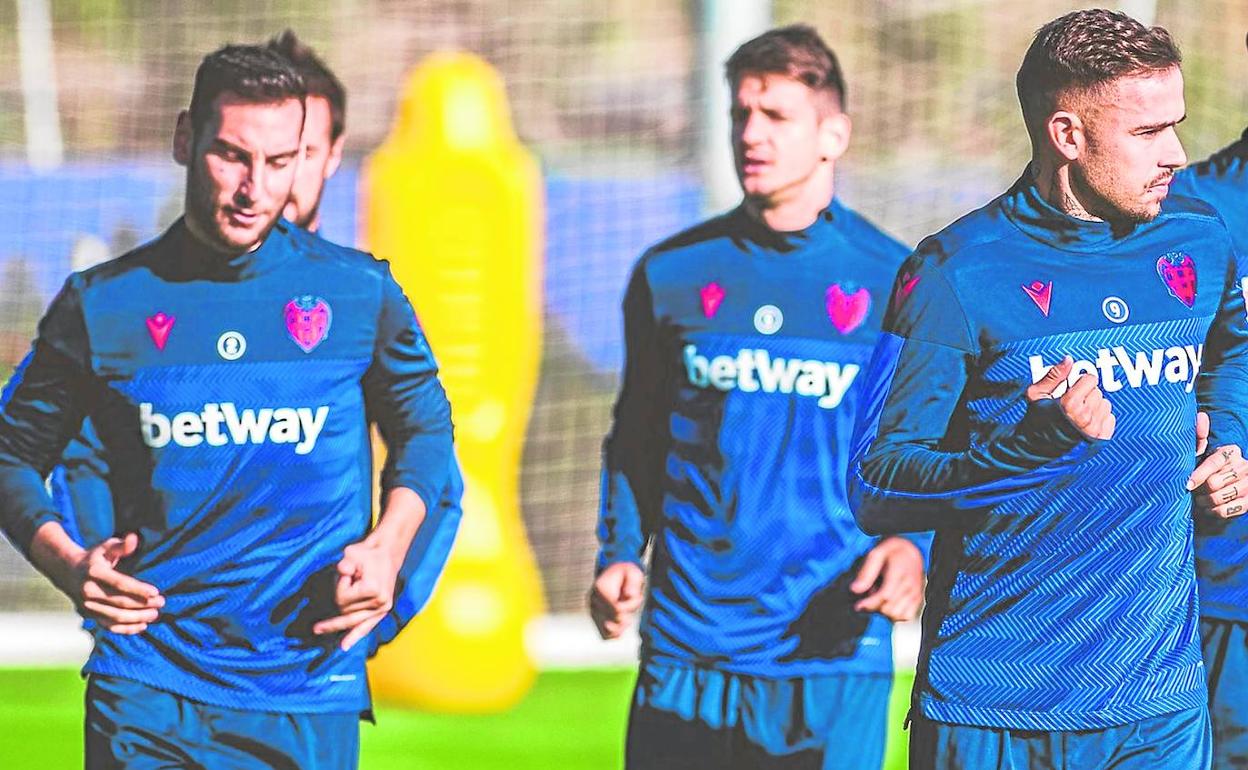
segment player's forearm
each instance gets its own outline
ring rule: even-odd
[[[1225,445],[1236,445],[1248,450],[1248,344],[1248,317],[1245,312],[1245,299],[1240,287],[1240,277],[1236,259],[1232,255],[1222,304],[1206,339],[1202,371],[1197,380],[1197,397],[1199,408],[1207,413],[1210,419],[1209,450]]]
[[[70,537],[59,522],[47,522],[37,529],[29,544],[29,558],[32,564],[56,586],[64,592],[69,593],[73,583],[73,571],[85,554],[85,550]]]
[[[415,357],[404,362],[395,357],[384,362],[383,370],[388,375],[378,379],[366,393],[374,407],[379,429],[387,444],[388,455],[382,478],[383,489],[407,488],[414,491],[429,505],[435,504],[449,481],[453,447],[453,431],[450,405],[443,388],[436,375],[436,368],[431,357]]]
[[[42,476],[37,470],[8,454],[0,446],[0,527],[11,542],[28,559],[32,558],[31,549],[37,531],[47,523],[61,521],[61,515],[56,511],[48,494]]]
[[[411,489],[402,486],[388,490],[385,499],[385,505],[377,524],[365,539],[365,543],[385,550],[392,556],[394,564],[402,564],[415,537],[426,517],[427,507],[421,496]]]
[[[657,505],[656,478],[660,467],[656,459],[664,454],[657,449],[663,444],[637,430],[655,418],[647,414],[644,422],[637,416],[621,421],[617,413],[616,427],[604,443],[600,506],[597,534],[600,545],[597,561],[598,571],[611,564],[626,561],[641,565],[649,534],[642,512],[645,506]],[[649,451],[643,448],[649,442]]]
[[[1083,460],[1096,444],[1083,437],[1056,409],[1054,400],[1034,403],[1014,431],[994,441],[978,444],[960,452],[938,450],[923,442],[891,442],[887,436],[878,437],[851,470],[849,482],[851,503],[860,526],[866,531],[877,535],[935,529],[957,511],[984,507],[1024,494],[1068,471],[1071,466]]]

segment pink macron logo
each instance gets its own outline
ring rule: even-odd
[[[162,351],[165,347],[176,319],[163,312],[158,312],[146,319],[146,325],[150,336],[157,349]]]
[[[909,297],[920,280],[921,276],[907,272],[901,275],[892,299],[893,308],[897,308]]]
[[[1052,284],[1052,280],[1046,284],[1036,280],[1028,284],[1020,285],[1024,291],[1040,310],[1045,317],[1049,316],[1051,300]]]
[[[717,312],[726,294],[723,288],[716,282],[712,282],[704,286],[700,291],[701,303],[704,316],[708,318],[713,318]]]

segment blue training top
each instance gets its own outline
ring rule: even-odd
[[[435,505],[429,507],[425,518],[412,542],[396,580],[393,607],[368,636],[370,657],[383,645],[393,640],[428,602],[447,562],[462,516],[463,479],[458,464],[453,459],[447,485]],[[118,533],[114,519],[112,491],[109,485],[105,452],[88,418],[84,420],[83,430],[66,448],[50,479],[50,487],[54,504],[63,517],[63,526],[74,540],[85,547],[91,547]],[[292,226],[287,231],[293,237],[307,237],[315,249],[319,236]],[[85,621],[84,626],[92,630],[94,621]]]
[[[1212,416],[1212,445],[1243,442],[1248,411],[1248,325],[1229,236],[1214,212],[1199,201],[1171,195],[1155,220],[1121,231],[1107,223],[1075,220],[1046,203],[1027,174],[1004,195],[924,241],[898,274],[893,305],[867,380],[877,387],[863,405],[850,484],[856,515],[868,532],[936,528],[916,695],[925,717],[944,722],[1028,730],[1093,730],[1198,706],[1207,697],[1198,633],[1190,496],[1184,484],[1194,465],[1194,422],[1198,404]],[[1087,441],[1061,416],[1053,399],[1027,406],[1024,390],[1067,354],[1076,362],[1071,376],[1095,375],[1117,418],[1116,433],[1107,441]]]
[[[1226,520],[1202,516],[1196,519],[1196,568],[1200,588],[1201,616],[1246,623],[1248,619],[1248,515]],[[1199,198],[1214,206],[1226,224],[1239,254],[1248,257],[1248,131],[1244,137],[1206,160],[1182,170],[1176,177],[1171,192]],[[1240,283],[1241,292],[1248,292],[1248,280]]]
[[[436,375],[436,366],[413,312],[383,261],[304,235],[280,221],[258,249],[228,260],[197,245],[181,221],[158,239],[116,260],[71,277],[42,320],[32,354],[6,390],[0,415],[0,520],[8,537],[25,553],[38,526],[63,519],[47,497],[43,480],[87,415],[100,436],[110,474],[118,532],[138,532],[141,549],[119,569],[159,588],[167,600],[159,619],[140,635],[128,636],[99,631],[85,672],[128,678],[207,703],[249,710],[304,712],[360,711],[368,707],[364,643],[342,653],[337,638],[311,635],[311,624],[338,613],[333,603],[335,563],[368,529],[371,508],[368,424],[375,419],[390,449],[382,486],[411,488],[434,510],[452,468],[450,409]]]
[[[612,431],[605,443],[598,568],[626,560],[641,564],[647,544],[653,542],[648,599],[641,626],[643,658],[767,677],[795,677],[845,672],[891,672],[891,626],[883,616],[855,612],[849,588],[863,555],[878,542],[858,529],[846,502],[845,475],[854,414],[863,389],[863,371],[877,337],[891,279],[908,250],[835,200],[806,230],[780,234],[758,223],[741,208],[690,229],[649,250],[636,266],[624,303],[626,363]]]

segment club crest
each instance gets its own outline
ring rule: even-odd
[[[1170,252],[1160,257],[1157,262],[1157,271],[1160,278],[1167,287],[1169,293],[1189,308],[1193,308],[1197,292],[1197,276],[1194,260],[1190,255],[1180,252]]]
[[[865,320],[871,307],[871,295],[865,287],[848,294],[839,284],[833,284],[826,289],[825,295],[826,309],[833,326],[843,335],[849,334],[860,326]]]
[[[285,305],[284,316],[287,332],[295,343],[306,353],[311,352],[326,338],[332,321],[332,312],[329,305],[324,299],[310,295],[303,295],[292,299]]]

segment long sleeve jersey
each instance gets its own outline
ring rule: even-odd
[[[637,264],[624,303],[626,363],[612,430],[605,444],[599,567],[626,560],[641,564],[647,544],[652,543],[647,604],[641,624],[644,657],[768,677],[791,677],[853,671],[879,673],[891,671],[891,626],[882,616],[855,612],[849,586],[861,557],[877,542],[857,529],[846,501],[845,476],[855,408],[864,390],[863,372],[878,334],[891,278],[907,250],[835,200],[807,230],[782,235],[765,228],[739,209],[690,229],[651,249]]]
[[[204,253],[180,221],[159,239],[113,261],[71,277],[42,320],[32,353],[6,390],[0,415],[0,524],[18,548],[27,552],[33,535],[42,524],[62,519],[45,492],[43,479],[89,416],[105,450],[118,532],[138,532],[141,549],[118,568],[158,588],[167,600],[158,620],[140,634],[126,637],[96,629],[95,647],[84,671],[135,680],[197,700],[238,709],[296,712],[350,712],[368,707],[363,644],[343,653],[336,638],[312,635],[313,622],[333,615],[334,565],[368,529],[371,505],[368,424],[375,420],[390,449],[382,485],[412,489],[434,510],[452,467],[450,414],[435,363],[410,306],[383,261],[297,233],[281,221],[255,251],[230,259]]]
[[[1201,616],[1248,623],[1248,516],[1222,520],[1206,516],[1197,516],[1195,524],[1196,569],[1199,583]],[[1177,173],[1171,192],[1201,199],[1215,207],[1228,228],[1239,255],[1248,257],[1248,131],[1244,137],[1207,159]],[[1248,280],[1240,284],[1241,293],[1248,291]]]
[[[856,516],[869,532],[933,528],[935,535],[916,694],[923,715],[937,721],[1027,730],[1084,730],[1114,726],[1204,703],[1205,681],[1199,646],[1190,495],[1184,484],[1195,465],[1194,424],[1197,406],[1211,413],[1214,445],[1244,440],[1248,333],[1238,267],[1226,229],[1209,206],[1171,195],[1156,219],[1121,232],[1107,223],[1075,220],[1046,203],[1027,174],[1004,195],[923,242],[897,275],[894,300],[868,379],[878,388],[863,404],[850,483]],[[1028,404],[1023,391],[1069,354],[1075,361],[1071,379],[1093,375],[1117,416],[1116,431],[1108,441],[1088,441],[1063,418],[1054,399]]]

